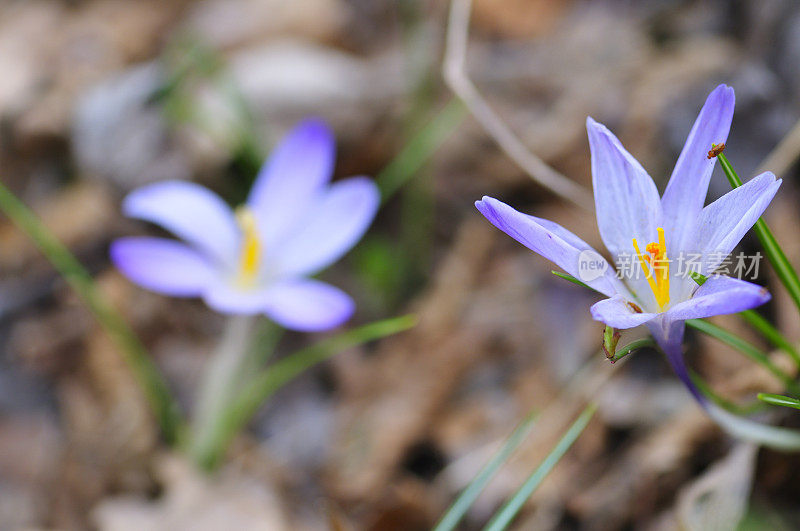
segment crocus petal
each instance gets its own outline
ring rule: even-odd
[[[541,226],[546,230],[556,235],[570,245],[581,251],[586,250],[595,251],[591,246],[576,235],[555,222],[542,218],[526,214],[522,214],[535,223]]]
[[[268,299],[269,287],[249,288],[238,286],[228,278],[218,278],[203,294],[203,299],[208,306],[217,312],[229,315],[256,315],[264,312]]]
[[[215,270],[205,257],[198,252],[177,241],[159,238],[143,237],[129,237],[114,241],[110,248],[110,257],[117,268],[132,281],[147,289],[167,295],[188,297],[199,296],[214,278]]]
[[[771,297],[766,288],[741,280],[724,276],[714,276],[707,279],[705,283],[697,289],[696,293],[689,299],[675,305],[666,312],[668,320],[681,320],[710,317],[716,315],[735,313],[756,307],[769,301]]]
[[[345,293],[337,288],[316,280],[303,280],[283,282],[272,286],[269,290],[267,303],[264,312],[277,323],[287,328],[299,331],[321,331],[330,329],[341,325],[351,317],[355,308],[353,300]]]
[[[671,176],[662,199],[662,204],[667,222],[666,230],[675,247],[683,249],[691,233],[695,218],[703,207],[716,157],[708,158],[707,154],[712,145],[726,142],[732,119],[735,101],[733,89],[725,85],[719,85],[708,97],[691,130]]]
[[[601,237],[614,258],[621,253],[633,253],[632,239],[636,237],[641,247],[658,238],[656,230],[661,220],[661,207],[659,195],[654,182],[634,157],[628,153],[616,137],[604,126],[587,117],[587,128],[591,152],[592,177],[598,225]]]
[[[482,200],[475,202],[476,207],[493,225],[530,249],[553,262],[571,275],[581,280],[594,289],[608,296],[627,292],[615,275],[613,270],[602,257],[576,236],[552,222],[548,222],[546,227],[539,223],[537,219],[519,212],[499,200],[486,196]],[[604,264],[601,275],[589,280],[580,270],[582,253],[592,252],[595,258]]]
[[[615,261],[631,258],[638,268],[633,239],[637,240],[640,250],[644,251],[647,244],[657,240],[657,228],[661,223],[661,203],[655,184],[643,168],[625,149],[616,137],[604,126],[588,117],[587,128],[591,151],[592,175],[598,226],[602,239]],[[644,274],[636,274],[625,280],[639,296],[643,307],[650,309],[657,306]]]
[[[294,280],[252,289],[239,287],[232,283],[224,281],[217,282],[204,293],[203,297],[208,306],[221,313],[236,315],[250,315],[263,313],[279,324],[286,328],[299,331],[323,331],[338,326],[351,317],[355,308],[353,300],[339,289],[316,280]]]
[[[667,314],[661,313],[654,319],[647,323],[648,328],[659,346],[664,353],[669,363],[678,377],[702,407],[706,407],[708,403],[706,398],[695,385],[692,380],[684,359],[682,346],[685,328],[684,321],[670,319]]]
[[[159,225],[220,262],[229,265],[235,259],[240,237],[239,231],[232,211],[222,199],[208,189],[194,183],[182,181],[166,181],[145,186],[134,191],[125,198],[122,208],[125,215],[154,223]]]
[[[704,261],[701,273],[707,275],[714,271],[724,257],[729,254],[763,213],[773,198],[782,181],[776,179],[772,172],[764,172],[741,186],[729,192],[702,210],[694,230],[693,239],[695,250],[718,255],[719,259],[713,262]]]
[[[335,140],[332,132],[324,122],[318,119],[309,119],[302,122],[289,132],[275,148],[258,175],[252,188],[247,202],[257,218],[262,239],[267,247],[271,246],[283,233],[305,214],[312,201],[332,176],[335,159]]]
[[[590,310],[593,318],[615,328],[624,329],[632,328],[645,323],[655,318],[659,314],[649,313],[638,313],[631,308],[623,296],[615,295],[613,297],[599,301],[592,306]]]
[[[301,219],[298,228],[288,232],[276,245],[274,252],[279,263],[278,274],[285,276],[303,276],[315,273],[336,261],[360,239],[371,223],[378,209],[380,198],[378,190],[373,181],[365,177],[356,177],[337,182],[317,200],[316,205],[311,208],[306,219]]]

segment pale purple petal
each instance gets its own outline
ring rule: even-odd
[[[214,279],[215,269],[203,255],[183,244],[173,240],[147,237],[127,237],[112,242],[109,253],[112,261],[119,270],[133,282],[147,289],[170,296],[187,297],[199,296]]]
[[[594,250],[591,246],[576,235],[555,222],[542,218],[530,215],[524,214],[534,222],[541,226],[546,230],[558,236],[568,244],[579,250]]]
[[[735,313],[756,307],[769,301],[771,297],[766,288],[741,280],[724,276],[713,276],[708,278],[704,284],[700,286],[691,298],[675,305],[666,311],[667,319],[674,320],[681,320],[711,317],[711,316]]]
[[[759,218],[770,203],[782,181],[776,179],[772,173],[766,172],[755,177],[741,186],[729,192],[702,210],[694,228],[692,251],[717,254],[721,257],[714,263],[704,260],[702,274],[707,275],[715,270],[722,258],[732,251]]]
[[[536,218],[519,212],[504,203],[487,196],[481,200],[475,203],[478,210],[495,226],[530,249],[553,262],[571,275],[581,280],[594,289],[608,296],[628,292],[615,276],[614,271],[603,259],[578,237],[549,221],[546,227],[539,223]],[[581,253],[592,252],[605,264],[605,269],[601,276],[588,281],[580,271]]]
[[[253,315],[263,313],[268,303],[269,293],[269,287],[250,288],[237,286],[231,279],[220,278],[203,293],[203,299],[210,308],[220,313],[231,315]]]
[[[299,331],[322,331],[341,325],[352,316],[355,308],[354,302],[348,295],[337,288],[316,280],[293,280],[256,288],[241,288],[230,282],[217,282],[205,293],[203,297],[208,306],[221,313],[236,315],[250,315],[263,313],[280,325],[286,328]]]
[[[625,149],[616,137],[604,126],[587,117],[587,129],[591,151],[592,176],[598,226],[603,241],[614,258],[623,253],[633,253],[632,239],[636,237],[641,247],[657,239],[656,229],[661,221],[661,203],[655,184],[645,170]]]
[[[657,318],[650,321],[647,325],[653,337],[661,348],[674,371],[700,405],[704,407],[708,407],[708,401],[692,380],[684,359],[682,346],[685,328],[685,323],[681,320],[671,320],[667,314],[660,314]]]
[[[221,198],[209,190],[194,183],[182,181],[164,181],[139,188],[127,196],[123,202],[122,208],[125,215],[154,223],[171,232],[215,260],[228,265],[235,259],[240,239],[239,231],[231,209]]]
[[[620,329],[627,329],[635,327],[645,323],[655,318],[658,315],[654,313],[638,313],[631,308],[624,297],[619,295],[616,295],[610,298],[602,300],[594,304],[590,309],[593,319],[600,321],[609,326]]]
[[[625,149],[616,137],[604,126],[588,117],[587,128],[592,156],[592,175],[598,226],[602,238],[614,261],[620,260],[620,256],[630,259],[634,254],[633,240],[635,237],[642,252],[647,244],[657,240],[657,228],[661,222],[661,203],[655,184],[643,168]],[[628,284],[638,294],[644,307],[654,307],[655,301],[644,274],[636,274],[627,279]]]
[[[304,276],[315,273],[336,261],[360,239],[371,223],[378,209],[380,198],[378,190],[373,181],[365,177],[356,177],[336,182],[317,199],[317,203],[311,208],[306,218],[301,220],[298,227],[287,233],[274,247],[275,258],[278,262],[278,276]]]
[[[330,179],[333,173],[335,158],[335,141],[332,131],[324,122],[318,119],[307,119],[290,131],[275,148],[258,175],[252,188],[247,202],[257,218],[262,239],[269,248],[289,228],[305,214],[311,203]]]
[[[341,325],[351,317],[355,309],[355,305],[352,299],[344,292],[328,284],[314,280],[282,282],[273,286],[269,289],[268,298],[264,311],[269,317],[279,324],[287,328],[299,331],[321,331],[330,329]]]
[[[712,145],[726,142],[733,116],[735,100],[733,89],[725,85],[720,85],[710,93],[692,128],[669,181],[662,200],[662,204],[667,224],[666,230],[668,239],[675,248],[683,249],[688,240],[696,217],[704,205],[710,179],[716,161],[716,157],[710,159],[706,156]]]

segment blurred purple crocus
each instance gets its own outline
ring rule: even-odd
[[[693,126],[662,197],[658,193],[653,180],[607,128],[591,119],[587,120],[597,221],[601,237],[616,264],[624,254],[632,256],[645,274],[620,280],[613,269],[597,252],[571,232],[552,222],[524,214],[491,197],[485,197],[476,203],[477,208],[492,224],[532,250],[550,260],[607,297],[590,307],[593,318],[615,328],[624,329],[646,324],[678,375],[702,405],[708,402],[691,381],[682,353],[685,320],[739,312],[765,303],[771,298],[765,288],[741,280],[723,276],[711,276],[701,287],[689,276],[669,267],[669,260],[682,255],[699,253],[708,258],[701,263],[698,273],[709,277],[766,209],[781,183],[771,172],[763,173],[708,205],[703,206],[716,159],[707,154],[714,144],[723,144],[727,139],[734,108],[734,91],[721,84],[710,94]],[[587,259],[602,264],[590,276],[580,269]]]
[[[113,262],[130,280],[152,291],[178,297],[202,297],[209,307],[224,314],[264,314],[286,328],[303,331],[320,331],[335,327],[346,321],[354,311],[354,301],[339,289],[309,277],[336,261],[360,239],[373,220],[379,204],[379,193],[374,183],[366,177],[353,177],[330,184],[335,158],[335,140],[329,127],[319,119],[309,119],[299,124],[280,142],[262,168],[245,204],[233,210],[216,194],[197,184],[181,181],[167,181],[145,186],[131,193],[122,203],[125,215],[158,224],[184,241],[150,237],[126,237],[113,242],[110,252]]]

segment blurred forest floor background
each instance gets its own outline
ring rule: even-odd
[[[542,413],[530,437],[470,511],[463,529],[477,529],[540,461],[588,399],[598,400],[600,413],[534,496],[515,526],[520,529],[705,529],[746,507],[745,529],[800,528],[800,457],[736,444],[705,417],[656,351],[641,351],[613,367],[599,352],[603,328],[586,311],[593,295],[550,274],[550,265],[492,228],[471,205],[485,193],[568,227],[594,246],[600,243],[593,214],[560,200],[536,184],[503,153],[444,85],[440,74],[448,5],[444,0],[137,0],[2,1],[0,7],[0,173],[3,180],[84,263],[143,340],[185,406],[224,321],[197,301],[169,299],[135,287],[110,267],[106,249],[113,238],[148,230],[120,216],[119,200],[138,185],[166,178],[194,179],[237,203],[269,148],[293,123],[310,114],[329,120],[340,142],[336,175],[374,174],[391,194],[363,243],[324,276],[347,289],[360,305],[354,324],[413,310],[421,323],[409,332],[343,354],[282,388],[235,444],[221,473],[209,481],[164,448],[140,391],[105,333],[27,238],[3,218],[0,222],[0,529],[428,529],[522,418],[532,410]],[[663,187],[706,94],[721,81],[736,88],[737,106],[726,154],[747,179],[800,118],[800,5],[790,0],[592,2],[533,0],[474,0],[467,64],[470,76],[498,113],[532,151],[579,184],[591,186],[585,116],[607,124]],[[742,402],[758,391],[781,391],[779,383],[730,349],[704,336],[690,336],[689,362],[724,396]],[[772,168],[786,181],[766,216],[794,264],[800,264],[797,168]],[[764,309],[792,339],[800,339],[800,326],[783,291]],[[728,189],[720,172],[712,179],[712,199]],[[777,287],[765,261],[759,282]],[[303,345],[306,336],[286,335],[286,346]],[[736,318],[717,318],[721,324],[742,329]],[[798,427],[798,417],[788,414],[781,422]],[[751,236],[742,246],[757,249]]]

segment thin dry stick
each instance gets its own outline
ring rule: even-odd
[[[771,171],[779,177],[783,176],[797,160],[800,155],[800,121],[798,121],[792,129],[769,154],[759,166],[756,175],[766,171]]]
[[[588,190],[574,182],[552,168],[536,155],[530,152],[488,104],[466,74],[465,66],[471,5],[471,0],[452,0],[449,16],[443,73],[446,83],[464,103],[473,115],[507,155],[513,160],[536,182],[562,197],[585,209],[593,209],[592,195]]]

